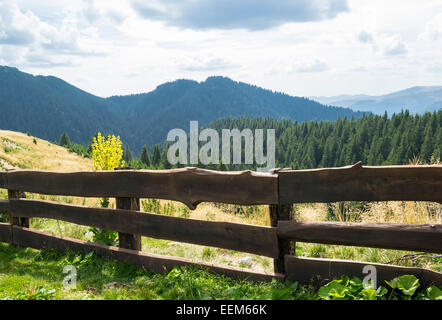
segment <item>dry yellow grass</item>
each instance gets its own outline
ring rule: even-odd
[[[297,220],[302,221],[324,221],[326,220],[327,212],[327,208],[326,204],[322,203],[312,203],[314,204],[309,204],[299,205],[297,209]]]
[[[42,170],[65,171],[70,171],[93,170],[93,164],[91,159],[85,158],[70,152],[65,148],[41,139],[23,133],[5,130],[0,130],[0,170],[11,169],[31,169]],[[96,198],[64,197],[37,195],[28,195],[31,197],[48,200],[67,202],[77,204],[95,205],[100,202]]]
[[[408,224],[442,224],[442,205],[437,203],[427,202],[401,201],[390,201],[388,202],[379,202],[371,203],[368,210],[361,214],[361,218],[363,222],[401,223]]]
[[[0,130],[0,159],[3,159],[2,164],[6,162],[9,166],[17,168],[47,170],[64,171],[93,170],[93,165],[91,159],[84,158],[76,154],[69,152],[66,148],[56,145],[45,140],[26,135],[27,134],[12,131]],[[35,138],[36,143],[33,142]]]

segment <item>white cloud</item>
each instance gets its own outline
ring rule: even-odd
[[[387,36],[380,39],[381,47],[382,45],[383,54],[388,55],[386,56],[397,55],[406,54],[408,51],[405,44],[401,39],[402,38],[398,35],[395,35],[391,36]]]
[[[37,30],[39,28],[40,22],[37,17],[30,12],[24,13],[21,12],[18,7],[11,3],[7,2],[0,2],[0,44],[9,45],[28,45],[34,42],[38,36],[36,28]]]
[[[51,66],[51,61],[53,61],[53,66],[67,66],[72,65],[72,58],[62,57],[64,55],[70,56],[97,55],[104,55],[97,49],[88,49],[82,46],[79,41],[81,37],[82,30],[77,29],[76,26],[68,22],[57,26],[51,24],[41,19],[30,10],[22,9],[18,7],[17,3],[11,2],[0,2],[0,45],[7,47],[10,46],[25,48],[21,52],[21,60],[26,65],[33,65],[47,68]],[[36,56],[45,57],[43,65],[41,59],[35,59]],[[5,58],[6,63],[14,61]],[[70,60],[70,64],[65,62]]]
[[[339,13],[348,11],[347,0],[280,0],[276,2],[272,0],[199,0],[154,0],[150,1],[132,0],[133,8],[145,19],[162,21],[170,25],[186,28],[197,29],[238,29],[261,30],[279,26],[286,23],[294,22],[317,21],[335,18]]]
[[[102,96],[150,91],[163,82],[183,78],[203,80],[210,75],[217,74],[290,94],[307,96],[352,93],[380,94],[414,85],[442,85],[442,73],[438,72],[442,47],[442,6],[439,0],[416,1],[410,0],[333,1],[313,0],[272,1],[268,0],[220,1],[182,0],[145,1],[140,6],[154,3],[151,12],[142,12],[133,0],[0,0],[0,64],[12,65],[26,72],[52,74],[79,86],[83,89]],[[217,10],[208,12],[200,10],[208,6]],[[251,10],[238,10],[246,7]]]
[[[226,69],[236,68],[238,66],[230,62],[225,59],[211,55],[206,56],[198,56],[185,59],[181,59],[177,63],[177,68],[186,71],[195,72],[218,71],[222,71]]]
[[[299,63],[295,63],[295,64],[292,70],[296,72],[323,72],[328,70],[329,66],[325,62],[318,59],[313,59],[315,60]]]
[[[419,38],[423,40],[438,41],[436,40],[442,39],[442,13],[439,13],[430,21],[425,25],[425,29],[420,35],[419,33]]]
[[[358,35],[357,38],[360,42],[367,43],[372,43],[374,40],[373,36],[369,33],[365,31],[361,31]]]

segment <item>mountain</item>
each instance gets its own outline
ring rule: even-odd
[[[128,143],[132,150],[139,151],[144,144],[164,143],[169,129],[178,128],[189,130],[189,120],[198,120],[201,127],[220,117],[259,116],[300,121],[319,120],[336,121],[339,117],[358,118],[363,115],[348,108],[326,106],[306,98],[295,97],[235,81],[225,77],[210,77],[202,82],[187,80],[178,80],[160,85],[151,92],[140,94],[103,98],[92,95],[60,79],[50,76],[36,76],[22,72],[15,68],[0,67],[0,128],[24,132],[28,131],[34,135],[51,141],[58,140],[62,132],[67,132],[72,141],[79,143],[86,143],[98,131],[120,135],[124,143]]]
[[[398,113],[402,110],[408,109],[410,112],[420,114],[439,110],[442,106],[442,86],[417,86],[389,94],[376,96],[364,95],[343,95],[331,97],[310,97],[311,99],[321,103],[337,106],[348,107],[354,110],[369,111],[373,112],[377,114],[383,114],[386,110],[389,114]]]
[[[0,128],[15,131],[30,132],[34,135],[46,140],[57,141],[62,132],[67,131],[72,141],[84,142],[88,141],[95,131],[110,132],[122,125],[117,114],[109,108],[107,100],[95,96],[77,88],[58,78],[50,76],[35,76],[21,72],[17,68],[0,67]]]
[[[109,100],[115,105],[119,111],[126,110],[128,119],[131,119],[133,128],[131,139],[135,140],[139,137],[143,137],[143,143],[151,144],[160,141],[164,141],[168,131],[174,128],[181,128],[189,131],[189,120],[198,120],[200,126],[206,125],[211,121],[219,118],[232,116],[271,117],[277,119],[288,119],[300,121],[325,120],[336,121],[338,117],[359,118],[363,113],[354,112],[349,109],[325,106],[306,98],[294,97],[281,93],[275,92],[244,83],[234,81],[224,77],[210,77],[200,83],[189,80],[179,80],[161,85],[151,92],[134,96],[110,97]]]

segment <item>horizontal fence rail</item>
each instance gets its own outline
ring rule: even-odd
[[[25,170],[12,171],[0,173],[0,188],[44,194],[90,197],[129,197],[165,199],[179,201],[194,209],[201,202],[221,202],[246,205],[265,204],[278,204],[277,181],[277,174],[261,173],[249,171],[233,172],[221,172],[196,168],[185,168],[183,169],[159,170],[129,170],[107,171],[58,172]]]
[[[360,262],[345,260],[310,258],[290,256],[286,256],[285,259],[286,280],[297,281],[304,284],[309,284],[322,285],[329,281],[339,278],[345,275],[350,278],[355,277],[362,279],[368,274],[363,272],[365,267],[369,265],[375,267],[376,271],[377,284],[388,287],[384,281],[390,281],[396,277],[406,274],[411,274],[416,276],[419,280],[421,286],[425,287],[433,284],[442,285],[442,273],[432,271],[427,269],[387,265],[378,263]]]
[[[302,242],[306,242],[341,245],[403,250],[416,251],[422,251],[436,253],[442,253],[442,225],[430,224],[421,225],[403,224],[375,223],[310,222],[302,222],[284,221],[282,220],[278,222],[277,232],[280,238]]]
[[[242,268],[230,267],[209,263],[201,262],[197,262],[190,259],[153,254],[122,248],[115,247],[98,244],[65,237],[54,236],[47,233],[16,226],[12,226],[14,236],[13,240],[14,244],[27,247],[38,249],[54,248],[64,252],[68,250],[84,252],[94,252],[101,256],[124,261],[130,262],[140,267],[160,273],[170,270],[177,266],[201,266],[215,273],[225,275],[237,279],[247,279],[255,281],[269,281],[274,278],[282,280],[284,276],[280,274],[260,272],[252,272]]]
[[[12,238],[12,225],[8,223],[0,223],[0,242],[13,243]]]
[[[261,173],[249,171],[223,172],[194,168],[163,170],[137,170],[62,172],[26,170],[14,170],[7,172],[0,172],[0,188],[46,194],[91,197],[129,197],[165,199],[179,201],[193,209],[201,202],[220,202],[244,205],[265,204],[284,204],[308,202],[365,201],[388,201],[401,200],[442,202],[442,165],[398,166],[381,166],[377,167],[363,166],[358,163],[348,167],[301,170],[275,170],[271,173]]]
[[[256,254],[271,257],[277,257],[279,252],[276,228],[224,222],[207,221],[174,217],[129,210],[86,207],[38,200],[10,199],[10,209],[12,217],[35,217],[56,219],[83,225],[96,227],[108,230],[112,230],[156,238],[217,247]]]
[[[362,166],[361,163],[346,167],[304,170],[282,170],[278,172],[279,184],[279,197],[280,203],[334,202],[339,201],[393,201],[397,200],[422,201],[429,201],[442,202],[442,165],[402,166],[382,166],[378,167]]]
[[[442,202],[442,165],[414,166],[391,166],[369,167],[358,163],[347,167],[304,170],[275,169],[268,173],[259,173],[250,171],[232,172],[223,172],[194,168],[163,170],[135,170],[64,172],[25,170],[16,170],[0,173],[0,188],[8,189],[9,200],[0,200],[0,212],[10,212],[11,223],[0,223],[0,241],[38,249],[51,248],[93,251],[100,255],[122,260],[126,260],[154,271],[161,272],[182,265],[201,265],[215,272],[237,278],[255,280],[287,279],[303,282],[330,279],[344,275],[361,277],[362,267],[370,263],[339,260],[301,258],[294,256],[295,242],[306,242],[403,250],[442,253],[442,224],[415,225],[374,223],[298,222],[286,220],[293,218],[293,203],[352,201],[427,201]],[[156,238],[222,248],[255,254],[274,258],[275,273],[261,273],[174,257],[154,255],[139,251],[141,244],[140,236]],[[166,199],[182,202],[192,209],[202,202],[217,202],[241,205],[270,205],[270,218],[272,227],[180,218],[138,211],[140,198]],[[49,218],[119,232],[120,247],[110,247],[69,238],[55,236],[28,228],[31,217]],[[26,199],[26,192],[53,195],[91,197],[116,197],[117,209],[89,207],[39,200]],[[420,268],[408,268],[372,263],[380,272],[380,279],[390,280],[397,275],[408,273],[424,278],[421,283],[442,284],[441,274]]]
[[[10,212],[9,200],[0,199],[0,212]]]

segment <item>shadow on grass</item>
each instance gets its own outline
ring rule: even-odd
[[[154,273],[137,267],[131,264],[118,262],[113,260],[97,257],[94,253],[82,254],[75,252],[61,253],[56,250],[50,249],[40,251],[28,248],[18,248],[8,244],[0,244],[0,298],[14,296],[19,291],[36,281],[47,289],[56,289],[56,293],[50,299],[123,299],[170,299],[174,300],[187,299],[313,299],[315,294],[296,283],[274,281],[270,283],[254,283],[246,281],[235,281],[227,277],[216,275],[200,268],[175,268],[167,274]],[[63,268],[68,265],[73,265],[77,271],[77,289],[63,289]]]

